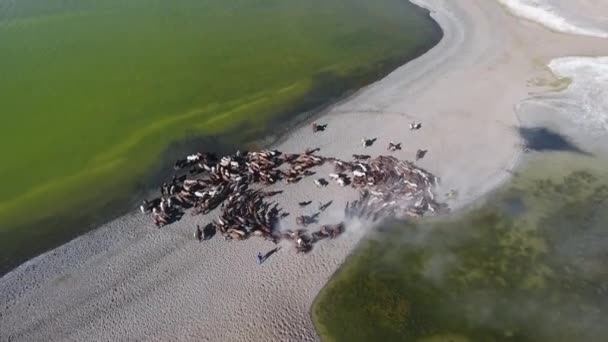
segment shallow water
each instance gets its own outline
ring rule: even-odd
[[[448,220],[431,220],[415,224],[394,224],[388,234],[378,234],[362,246],[320,294],[312,310],[319,333],[327,340],[367,340],[374,339],[420,341],[604,341],[608,331],[608,274],[606,270],[608,243],[608,180],[607,135],[602,120],[603,110],[602,93],[607,86],[602,73],[597,71],[603,59],[577,58],[556,59],[550,66],[558,77],[570,77],[569,86],[561,91],[535,95],[517,106],[521,136],[530,151],[529,164],[515,172],[512,182],[473,209]]]
[[[555,31],[559,32],[604,38],[608,38],[608,3],[601,0],[579,0],[575,1],[567,0],[497,0],[517,16],[539,23]]]
[[[373,81],[434,45],[442,34],[427,12],[402,0],[365,1],[361,0],[299,1],[292,0],[244,1],[193,0],[61,1],[20,0],[0,2],[0,41],[2,45],[0,64],[0,106],[3,112],[0,127],[0,153],[4,156],[0,168],[0,273],[16,262],[57,244],[127,209],[135,191],[150,187],[150,175],[156,173],[161,163],[168,165],[161,155],[174,143],[197,137],[208,137],[178,150],[215,149],[221,146],[242,146],[283,125],[293,115],[316,107]]]
[[[395,224],[390,232],[377,235],[364,244],[321,293],[312,310],[320,334],[327,340],[488,341],[603,341],[608,333],[608,272],[605,267],[608,262],[608,232],[605,228],[608,222],[608,177],[604,171],[607,163],[578,155],[559,154],[539,159],[518,175],[510,185],[496,194],[484,205],[449,221],[428,221],[417,224]],[[549,171],[547,165],[557,166]]]
[[[563,92],[556,94],[538,97],[527,102],[541,102],[563,115],[579,126],[583,127],[588,131],[595,131],[602,134],[608,131],[608,57],[565,57],[552,60],[548,66],[557,78],[571,80],[568,88]]]

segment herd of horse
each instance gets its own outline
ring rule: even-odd
[[[437,184],[437,177],[409,162],[399,160],[392,156],[379,156],[373,159],[370,155],[354,154],[351,161],[317,155],[318,149],[308,149],[302,153],[286,153],[276,150],[240,152],[221,157],[209,152],[201,152],[189,155],[173,164],[176,174],[169,182],[163,183],[160,188],[160,196],[151,200],[144,200],[139,209],[144,213],[151,213],[154,224],[159,228],[179,220],[188,210],[193,215],[206,215],[219,208],[216,219],[204,226],[197,225],[194,235],[198,241],[208,240],[218,232],[227,240],[243,240],[255,235],[277,243],[281,240],[293,241],[298,252],[309,252],[315,243],[326,238],[336,238],[344,232],[348,221],[355,218],[374,221],[387,217],[420,217],[428,212],[435,212],[446,207],[434,200],[433,189]],[[344,208],[344,222],[321,225],[312,234],[307,227],[318,224],[318,216],[333,203],[319,204],[319,212],[313,215],[302,215],[295,218],[296,229],[280,229],[279,222],[289,216],[273,198],[283,191],[268,191],[269,186],[281,181],[291,185],[316,174],[313,170],[327,163],[333,164],[334,172],[327,177],[341,187],[350,186],[359,190],[359,198]],[[330,184],[324,177],[314,179],[313,183],[322,189]],[[401,143],[390,142],[387,149],[391,152],[401,150]],[[323,132],[327,126],[313,123],[313,132]],[[370,146],[377,140],[363,138],[363,146]],[[301,207],[306,207],[313,202],[308,200],[297,203]],[[419,149],[416,155],[417,161],[427,152]],[[410,130],[420,129],[421,124],[411,123]]]

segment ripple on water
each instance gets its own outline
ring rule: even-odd
[[[591,3],[587,1],[555,0],[551,1],[547,0],[499,0],[499,2],[505,6],[514,14],[518,16],[541,24],[552,30],[565,33],[597,37],[602,38],[608,38],[608,19],[597,14],[608,10],[601,4]],[[584,6],[579,6],[580,2],[584,2]]]
[[[568,86],[565,90],[557,89],[553,92],[535,96],[523,101],[518,107],[519,116],[525,123],[526,127],[539,127],[554,130],[566,138],[570,144],[584,142],[585,147],[606,147],[606,141],[608,137],[608,57],[565,57],[552,60],[547,66],[559,80],[568,81]]]
[[[551,100],[557,108],[564,112],[576,122],[584,125],[590,128],[597,129],[608,130],[608,57],[566,57],[552,60],[549,64],[549,67],[556,76],[560,78],[567,78],[571,79],[571,84],[565,92],[563,97],[555,98]]]

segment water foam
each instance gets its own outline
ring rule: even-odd
[[[584,20],[578,20],[567,17],[566,12],[555,6],[549,0],[497,0],[502,4],[508,8],[512,13],[518,16],[538,23],[558,32],[604,38],[608,38],[608,31],[595,27]]]
[[[552,72],[559,78],[567,78],[571,80],[571,84],[565,92],[559,96],[551,98],[550,102],[557,108],[578,123],[590,128],[604,130],[608,130],[608,57],[565,57],[552,60],[548,65]]]

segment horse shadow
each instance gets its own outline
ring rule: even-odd
[[[365,147],[369,147],[373,145],[377,140],[377,138],[372,138],[374,139],[366,139],[364,142]]]
[[[276,247],[268,252],[262,257],[261,262],[265,262],[268,258],[281,249],[281,247]]]
[[[210,240],[216,234],[217,230],[215,226],[211,223],[210,223],[206,225],[203,230],[203,240]]]

